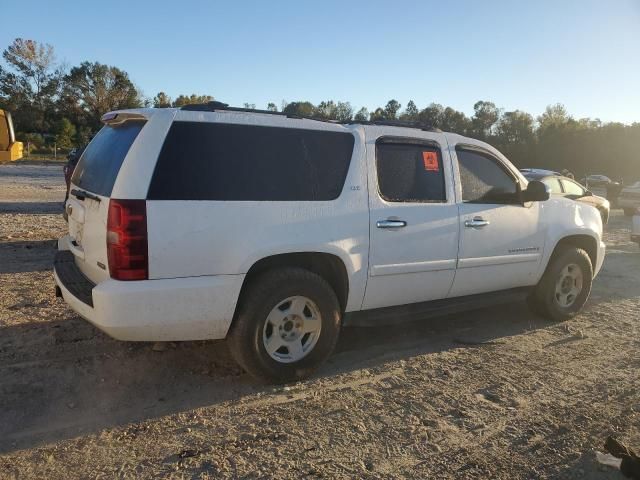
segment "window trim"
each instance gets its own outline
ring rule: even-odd
[[[375,172],[378,196],[385,202],[395,204],[448,204],[447,185],[444,161],[443,150],[439,142],[434,140],[411,137],[383,135],[377,138],[375,142]],[[380,186],[380,179],[378,167],[378,146],[382,144],[395,145],[422,146],[437,150],[441,162],[442,178],[444,198],[440,200],[396,200],[387,198],[381,191]]]
[[[492,205],[523,205],[522,196],[522,186],[519,178],[505,163],[489,150],[477,145],[464,143],[459,143],[455,145],[456,155],[456,159],[458,163],[458,175],[460,178],[460,197],[461,203]],[[457,154],[461,151],[467,151],[478,154],[487,158],[492,161],[516,183],[516,193],[517,201],[511,202],[493,202],[489,203],[485,202],[464,200],[462,197],[462,179],[460,175],[460,161]]]

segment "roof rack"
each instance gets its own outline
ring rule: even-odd
[[[346,124],[359,124],[364,125],[387,126],[391,126],[407,128],[411,128],[420,129],[425,131],[438,132],[442,132],[439,128],[434,127],[430,124],[423,124],[416,122],[410,122],[398,120],[379,120],[369,121],[349,120],[351,121],[341,122],[339,123]]]
[[[200,104],[188,104],[181,107],[181,110],[192,111],[207,111],[209,112],[222,111],[265,114],[283,116],[288,118],[312,120],[336,124],[347,125],[365,125],[390,126],[420,129],[425,131],[438,132],[442,131],[429,124],[421,124],[414,122],[406,122],[398,120],[386,120],[364,121],[355,120],[341,121],[309,116],[303,116],[268,110],[235,107],[231,107],[225,103],[217,101],[209,101],[211,102]]]

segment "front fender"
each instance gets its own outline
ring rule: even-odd
[[[585,236],[593,239],[595,260],[593,267],[595,276],[601,268],[604,256],[604,244],[602,240],[602,234],[603,228],[601,216],[596,207],[563,198],[554,198],[542,203],[542,214],[547,232],[547,238],[538,275],[538,280],[541,278],[551,258],[559,243],[568,237]]]

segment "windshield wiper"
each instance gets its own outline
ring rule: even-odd
[[[82,190],[78,189],[74,189],[70,192],[79,200],[84,201],[85,197],[96,201],[99,202],[101,201],[100,197],[97,196],[89,192]]]

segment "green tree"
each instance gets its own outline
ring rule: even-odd
[[[398,118],[398,113],[401,108],[401,104],[394,99],[388,101],[384,108],[385,119],[390,120],[394,120]]]
[[[416,105],[412,99],[407,104],[404,112],[400,115],[400,119],[404,121],[410,122],[414,122],[418,120],[419,111]]]
[[[315,116],[324,119],[342,121],[344,122],[349,121],[353,118],[353,110],[349,102],[335,102],[331,100],[321,102],[315,109]]]
[[[447,106],[442,112],[440,119],[440,124],[439,128],[445,131],[465,135],[470,128],[471,124],[470,120],[464,113]]]
[[[188,96],[186,95],[179,95],[173,103],[172,106],[175,107],[179,107],[190,104],[205,104],[214,100],[214,97],[209,95],[202,95],[192,94]]]
[[[368,121],[370,117],[367,108],[363,107],[354,115],[354,120],[359,121]]]
[[[442,118],[444,111],[443,105],[432,103],[431,104],[419,112],[418,116],[418,120],[421,124],[434,126],[432,127],[436,128],[440,128],[442,125]]]
[[[386,113],[384,109],[380,107],[379,107],[374,110],[374,111],[370,113],[370,121],[375,122],[373,121],[377,121],[386,120],[387,118]]]
[[[69,149],[73,147],[76,134],[76,127],[66,118],[62,118],[56,125],[55,137],[56,143],[58,148],[65,149]]]
[[[277,112],[278,110],[278,109],[275,103],[271,102],[269,102],[267,106],[267,110],[273,112]]]
[[[336,120],[343,122],[347,122],[353,120],[353,108],[349,102],[338,102],[336,106]]]
[[[544,113],[538,117],[539,129],[543,131],[550,128],[555,129],[561,128],[567,125],[572,119],[568,114],[564,105],[558,103],[556,104],[547,106]]]
[[[161,91],[153,98],[153,107],[156,108],[167,108],[172,106],[172,99],[166,93]]]
[[[473,132],[479,139],[488,139],[492,132],[492,129],[500,117],[500,111],[493,102],[479,101],[474,104],[474,115],[472,118],[472,124]]]
[[[92,137],[92,130],[87,126],[81,126],[76,129],[76,134],[74,140],[74,144],[79,147],[84,146],[88,144]]]
[[[530,143],[534,136],[534,122],[533,117],[529,114],[519,110],[511,112],[505,112],[500,118],[496,127],[496,134],[501,144],[507,144]]]
[[[316,114],[316,107],[311,103],[307,101],[302,102],[293,102],[286,104],[282,111],[288,115],[292,115],[304,117],[314,117]]]
[[[17,127],[24,131],[37,131],[44,132],[50,128],[56,115],[54,104],[59,93],[62,75],[62,70],[57,67],[54,50],[51,45],[27,39],[17,38],[3,51],[3,57],[9,68],[0,67],[0,107],[6,108],[12,112]]]
[[[127,73],[115,67],[98,63],[84,62],[79,66],[72,68],[65,78],[64,96],[68,107],[70,107],[86,119],[86,124],[96,131],[100,126],[100,118],[104,113],[115,110],[140,107],[142,103],[141,94],[131,81]]]

